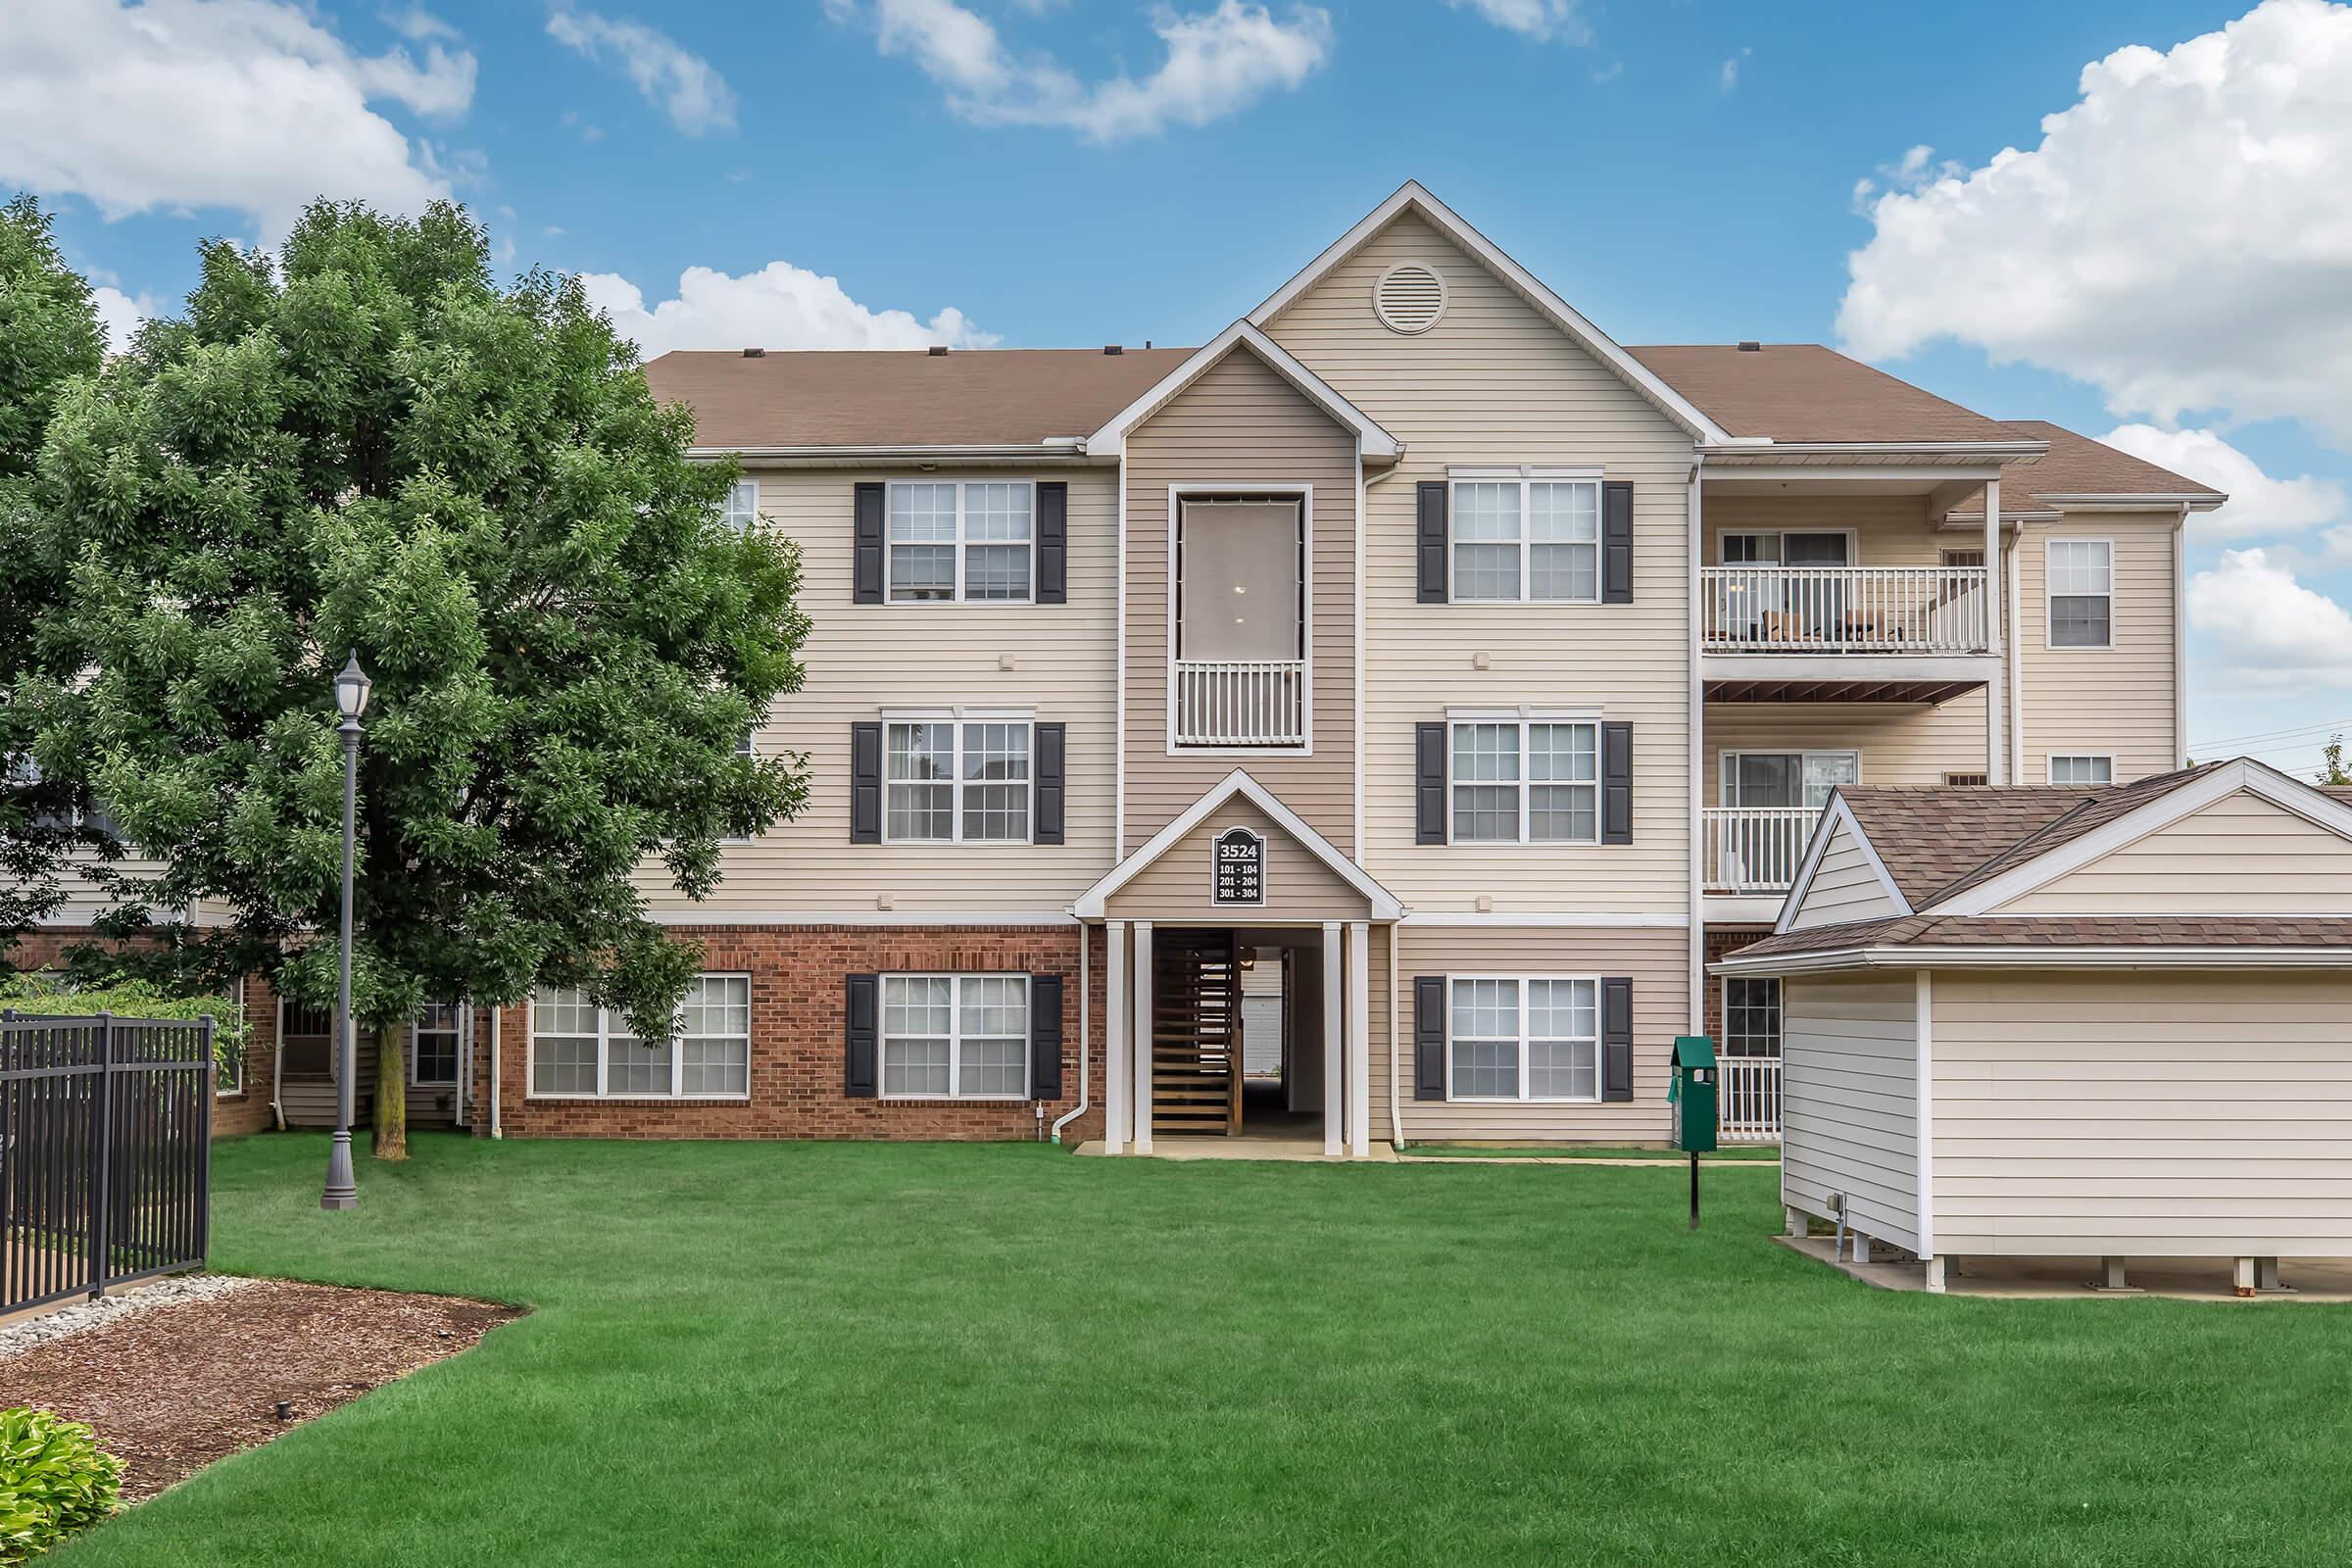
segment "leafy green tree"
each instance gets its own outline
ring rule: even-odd
[[[2338,787],[2352,787],[2352,772],[2347,771],[2343,757],[2344,743],[2340,734],[2331,738],[2323,750],[2324,764],[2315,781],[2324,786]]]
[[[70,851],[81,846],[98,858],[111,851],[111,841],[89,830],[86,789],[69,756],[36,760],[33,745],[41,724],[34,690],[20,690],[24,675],[45,668],[36,631],[56,606],[56,583],[17,562],[0,557],[0,970],[19,935],[62,903],[60,871]],[[104,343],[88,287],[59,255],[48,218],[27,195],[0,207],[0,518],[22,518],[32,504],[31,467],[60,393],[73,379],[93,374],[101,368]]]
[[[28,525],[0,540],[61,585],[53,635],[71,643],[80,689],[46,691],[84,739],[97,787],[155,872],[125,885],[111,935],[198,901],[226,912],[226,928],[187,934],[217,975],[254,966],[295,997],[324,1003],[335,995],[343,765],[330,681],[353,650],[375,682],[360,755],[355,1012],[377,1032],[376,1154],[403,1154],[406,1024],[428,998],[512,1004],[539,984],[583,985],[659,1042],[700,959],[647,919],[636,872],[649,861],[693,898],[712,890],[721,839],[753,835],[799,808],[807,793],[799,759],[755,760],[739,750],[756,717],[801,681],[797,556],[781,539],[721,520],[732,466],[689,461],[690,416],[653,401],[635,355],[569,278],[534,271],[505,290],[492,283],[485,235],[458,207],[439,203],[414,221],[322,202],[310,208],[275,258],[213,241],[182,318],[151,324],[125,366],[66,390],[41,451]]]

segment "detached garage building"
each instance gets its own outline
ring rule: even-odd
[[[2100,1257],[2117,1285],[2131,1256],[2233,1258],[2240,1290],[2275,1283],[2278,1258],[2352,1256],[2352,792],[2320,790],[2243,759],[2106,788],[1841,788],[1829,804],[1773,935],[1719,962],[1715,972],[1783,977],[1783,1194],[1792,1227],[1815,1215],[1922,1257],[1936,1291],[1952,1256]]]

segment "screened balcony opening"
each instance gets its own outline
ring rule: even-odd
[[[1176,618],[1172,677],[1172,734],[1179,747],[1301,747],[1306,741],[1305,545],[1302,505],[1294,497],[1185,498],[1178,509],[1176,542]]]

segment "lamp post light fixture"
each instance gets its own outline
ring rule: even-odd
[[[371,684],[353,652],[334,683],[345,760],[339,978],[337,1013],[336,1118],[320,1207],[334,1211],[356,1208],[358,1201],[352,1154],[352,1126],[354,1119],[356,1054],[351,1003],[355,843],[356,839],[356,767],[362,716],[370,696]]]

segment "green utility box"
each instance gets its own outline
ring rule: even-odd
[[[1713,1152],[1718,1148],[1718,1068],[1711,1038],[1703,1036],[1677,1037],[1672,1054],[1669,1099],[1673,1110],[1672,1135],[1675,1150],[1695,1153]]]

